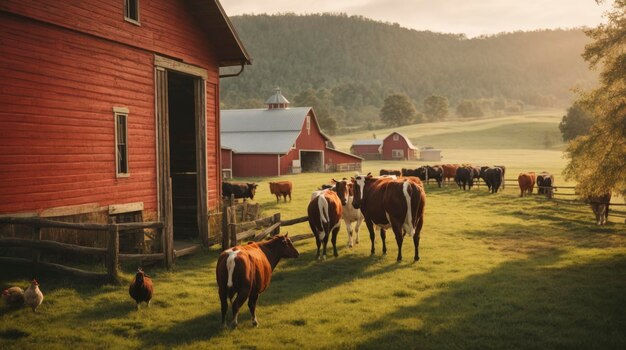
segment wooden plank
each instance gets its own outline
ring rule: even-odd
[[[295,242],[306,239],[312,238],[315,236],[311,233],[306,233],[308,234],[302,234],[288,237],[293,242]]]
[[[41,228],[39,227],[33,227],[32,230],[32,241],[35,242],[40,242],[41,240]],[[40,250],[36,249],[34,249],[32,255],[32,261],[36,263],[40,261]]]
[[[0,224],[14,224],[27,225],[36,227],[59,228],[77,229],[91,231],[106,231],[109,229],[109,225],[105,224],[80,223],[62,222],[51,220],[34,217],[34,218],[6,217],[0,219]]]
[[[180,249],[174,251],[174,255],[176,259],[177,258],[183,256],[192,254],[200,251],[201,249],[202,248],[198,245],[194,245],[192,246]]]
[[[164,227],[164,224],[161,222],[137,222],[135,223],[124,223],[116,224],[118,227],[119,231],[131,230],[140,229],[160,229]]]
[[[260,241],[280,227],[281,224],[280,221],[274,224],[266,229],[258,235],[254,237],[254,241],[258,242],[259,241]]]
[[[206,69],[177,61],[154,54],[154,64],[155,66],[164,68],[184,73],[203,78],[204,80],[208,79],[208,74]]]
[[[109,232],[107,248],[107,256],[106,260],[107,268],[107,273],[109,282],[114,283],[119,283],[119,235],[118,226],[111,224],[109,227]]]
[[[60,207],[47,209],[43,211],[38,215],[41,217],[56,217],[74,215],[90,213],[97,211],[99,207],[98,203],[88,203],[90,204],[77,205]]]
[[[134,203],[119,204],[109,205],[108,209],[109,215],[113,215],[118,214],[131,212],[142,211],[144,210],[144,203],[142,202],[132,202]]]
[[[274,227],[274,230],[271,230],[270,233],[273,236],[280,234],[281,218],[281,214],[279,213],[277,213],[273,215],[273,219],[274,225],[271,226]]]
[[[308,220],[308,216],[304,216],[304,217],[295,218],[295,219],[286,220],[282,221],[281,226],[287,226],[294,225],[300,223],[309,221]]]
[[[100,273],[82,270],[81,269],[73,268],[57,264],[44,262],[35,263],[29,260],[20,258],[0,257],[0,263],[2,266],[6,266],[6,264],[13,264],[25,266],[37,270],[44,269],[48,271],[72,275],[73,276],[79,278],[93,279],[102,281],[106,280],[108,275],[104,273]]]
[[[256,230],[254,229],[252,229],[245,231],[237,233],[236,233],[235,237],[237,242],[244,240],[251,237],[254,237],[255,235]]]
[[[104,255],[108,252],[106,248],[86,247],[64,243],[48,240],[39,240],[39,241],[15,238],[0,238],[0,247],[25,247],[43,250],[55,251],[58,252],[65,253],[69,252],[90,255]]]

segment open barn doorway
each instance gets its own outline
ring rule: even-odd
[[[194,77],[187,75],[169,71],[167,85],[168,93],[169,138],[170,168],[170,174],[172,185],[173,234],[175,240],[194,239],[198,237],[198,226],[197,222],[198,210],[198,204],[196,146],[196,110]]]
[[[323,151],[300,151],[300,155],[301,165],[302,172],[323,172],[323,168],[324,164],[323,159]]]

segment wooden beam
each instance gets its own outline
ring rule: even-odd
[[[108,252],[106,248],[102,248],[86,247],[58,242],[49,240],[42,240],[38,241],[15,238],[0,238],[0,247],[24,247],[47,250],[65,253],[69,252],[74,253],[93,255],[104,255]]]
[[[43,211],[38,215],[41,217],[55,217],[75,215],[90,213],[95,212],[99,210],[99,205],[96,203],[91,203],[87,204],[59,207],[47,209]]]
[[[260,241],[273,232],[281,226],[281,222],[279,221],[266,229],[258,235],[254,237],[254,241],[256,242]]]
[[[256,229],[252,229],[245,231],[237,233],[236,233],[235,237],[237,242],[255,236]]]
[[[304,222],[308,221],[308,216],[303,216],[305,217],[301,217],[294,219],[286,220],[282,221],[281,226],[288,226],[293,225]]]
[[[0,218],[0,224],[14,224],[27,225],[36,227],[59,228],[78,229],[82,230],[95,231],[104,231],[108,230],[109,226],[108,224],[79,223],[63,222],[39,218],[36,217],[32,218],[8,217]]]
[[[192,246],[176,250],[174,250],[174,254],[175,258],[195,253],[199,251],[200,251],[201,247],[198,245],[194,245]]]
[[[312,238],[315,236],[311,233],[307,233],[309,234],[304,234],[296,235],[292,237],[290,235],[289,239],[293,242],[295,242],[306,239]]]
[[[0,265],[5,266],[5,264],[12,264],[25,266],[34,269],[43,269],[54,272],[66,274],[69,274],[75,277],[102,280],[106,280],[107,274],[92,272],[69,267],[57,264],[40,262],[36,263],[26,259],[18,258],[0,257]]]
[[[178,61],[167,58],[158,55],[154,55],[154,62],[155,66],[188,74],[199,77],[201,77],[206,80],[208,79],[208,73],[206,69],[198,67]]]
[[[136,202],[132,203],[122,204],[109,205],[108,209],[109,215],[113,215],[118,214],[131,212],[142,211],[144,210],[144,206],[143,202]]]
[[[165,254],[163,253],[156,253],[154,254],[119,254],[119,260],[123,261],[134,260],[156,261],[165,259]]]
[[[107,264],[107,273],[109,282],[115,283],[119,283],[119,273],[118,269],[119,263],[119,235],[118,226],[111,224],[109,227],[108,245],[106,262]]]

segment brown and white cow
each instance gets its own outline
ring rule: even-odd
[[[353,206],[361,211],[370,234],[371,244],[371,254],[375,253],[375,242],[374,225],[381,228],[381,238],[383,242],[383,254],[386,254],[385,229],[391,228],[394,233],[398,247],[397,261],[402,260],[402,249],[403,238],[406,233],[413,238],[415,250],[414,261],[419,260],[419,246],[420,234],[422,227],[425,202],[425,194],[421,181],[417,178],[401,178],[397,179],[387,178],[375,178],[370,175],[357,175],[352,180],[354,187],[354,195]]]
[[[596,223],[598,225],[604,225],[608,220],[609,211],[609,207],[612,196],[611,192],[600,195],[595,195],[587,196],[586,201],[590,204],[593,211],[595,215]]]
[[[297,258],[299,254],[286,234],[285,236],[276,236],[269,240],[258,243],[252,242],[225,250],[219,256],[216,268],[216,276],[221,304],[222,325],[226,327],[226,315],[228,308],[228,300],[231,300],[233,320],[231,324],[233,328],[238,326],[237,318],[240,309],[248,298],[248,305],[251,313],[253,326],[258,326],[256,315],[256,304],[259,296],[270,284],[272,273],[281,258]]]
[[[317,250],[316,259],[326,260],[326,250],[329,236],[332,234],[331,240],[333,247],[333,256],[338,257],[336,245],[337,234],[340,228],[340,222],[343,212],[343,208],[347,203],[348,190],[346,180],[339,181],[333,180],[335,183],[335,190],[327,189],[313,192],[311,200],[307,208],[308,218],[309,225],[316,239]],[[320,256],[320,247],[324,248]]]
[[[525,194],[532,194],[535,184],[536,179],[536,175],[535,172],[528,172],[526,173],[520,173],[518,176],[518,182],[520,189],[520,197],[524,197]]]
[[[270,182],[269,185],[270,189],[270,193],[276,196],[277,202],[278,204],[280,197],[281,195],[286,203],[286,199],[288,195],[291,203],[291,196],[293,184],[289,181],[281,181],[277,182]]]

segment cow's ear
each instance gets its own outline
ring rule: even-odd
[[[288,238],[288,232],[287,232],[284,237],[287,238]]]
[[[333,177],[331,180],[332,183],[337,183],[337,182]]]

